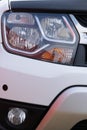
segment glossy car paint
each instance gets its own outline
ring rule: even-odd
[[[53,130],[55,127],[55,130],[59,130],[57,129],[64,130],[70,130],[73,126],[75,124],[81,120],[83,119],[83,120],[87,118],[87,113],[86,115],[87,110],[87,106],[85,100],[87,97],[87,89],[86,87],[84,88],[77,86],[78,87],[70,88],[68,89],[64,92],[57,98],[55,102],[50,109],[43,120],[42,121],[38,127],[37,130]],[[81,105],[82,103],[82,107]]]

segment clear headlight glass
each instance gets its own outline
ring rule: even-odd
[[[5,47],[9,52],[17,54],[26,56],[32,58],[38,59],[40,60],[47,61],[55,63],[68,64],[72,64],[75,54],[78,42],[78,35],[69,17],[65,14],[56,14],[38,13],[21,13],[5,12],[2,18],[2,25],[3,43]]]
[[[9,32],[8,37],[8,41],[10,45],[11,46],[15,48],[21,49],[24,50],[24,49],[28,51],[29,49],[29,51],[33,49],[37,46],[39,45],[40,41],[40,35],[38,29],[34,28],[20,27],[13,27]]]
[[[59,42],[64,42],[64,43],[69,41],[69,43],[73,43],[75,39],[75,37],[72,29],[72,33],[67,24],[68,23],[66,18],[64,16],[62,17],[57,17],[59,18],[55,17],[50,17],[42,18],[39,24],[39,20],[38,19],[39,27],[41,22],[41,26],[43,30],[45,38],[49,40],[55,41],[56,42],[61,41]]]

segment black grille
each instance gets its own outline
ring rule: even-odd
[[[82,26],[87,27],[87,15],[75,15],[76,18]]]

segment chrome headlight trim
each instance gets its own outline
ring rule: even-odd
[[[71,14],[70,16],[79,34],[80,38],[80,42],[78,43],[83,44],[87,44],[87,27],[83,27],[75,17],[75,16]]]

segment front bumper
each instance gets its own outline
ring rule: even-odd
[[[87,105],[86,101],[87,95],[87,87],[86,89],[87,82],[87,78],[86,80],[87,74],[87,68],[85,67],[80,67],[61,65],[55,64],[39,61],[36,60],[23,57],[8,53],[4,48],[2,44],[2,39],[0,34],[0,75],[1,73],[0,80],[0,98],[2,99],[24,103],[39,105],[47,107],[48,112],[47,113],[40,124],[37,128],[37,130],[41,130],[43,129],[48,130],[55,129],[63,130],[67,130],[71,129],[73,125],[81,120],[86,119],[87,117]],[[7,0],[4,2],[0,1],[0,11],[1,9],[0,15],[0,19],[4,11],[9,10],[9,5]],[[7,91],[4,91],[3,88],[4,85],[7,85],[8,87]],[[84,106],[84,109],[81,109],[81,106]],[[1,25],[0,27],[0,33],[1,31]]]

